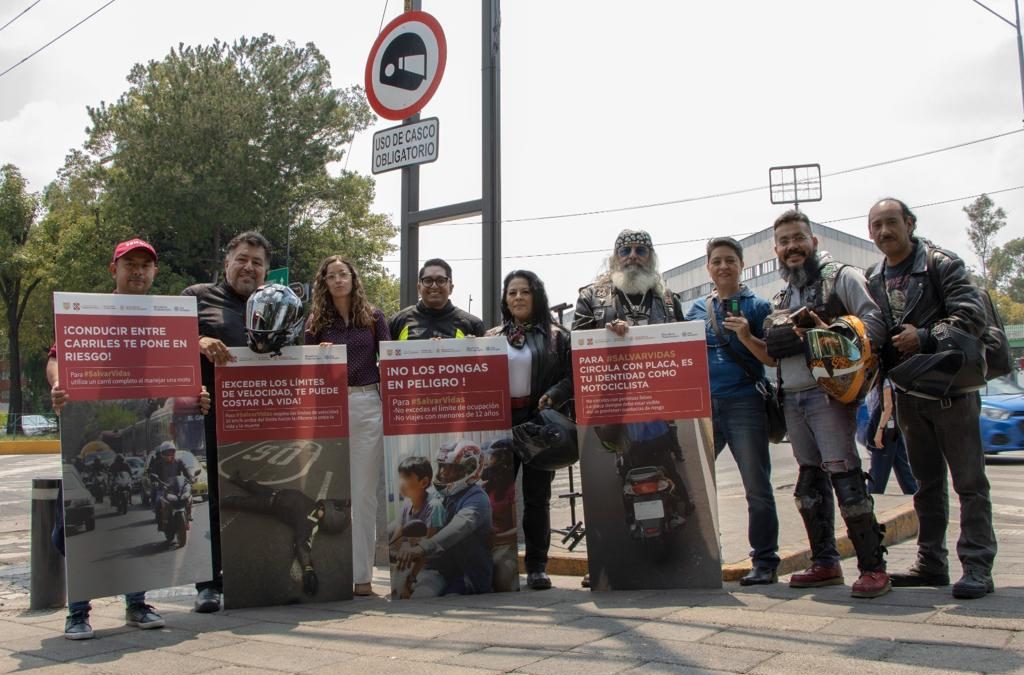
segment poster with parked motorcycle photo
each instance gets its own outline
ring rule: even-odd
[[[714,456],[710,421],[711,409],[704,327],[699,321],[634,327],[622,338],[607,330],[574,331],[572,335],[573,372],[580,448],[580,462],[590,583],[594,590],[619,590],[721,587],[721,570],[714,471]]]
[[[72,601],[191,583],[208,577],[211,565],[204,424],[200,401],[196,306],[193,298],[55,293],[56,338],[53,356],[57,359],[60,384],[69,397],[61,412],[61,442],[64,538],[67,567],[68,599]]]
[[[353,587],[346,350],[344,345],[284,347],[279,354],[257,354],[246,348],[230,348],[235,361],[216,368],[218,468],[225,607],[237,608],[352,599]]]
[[[383,403],[388,532],[392,598],[401,599],[512,591],[519,590],[515,480],[513,459],[506,338],[387,342],[381,345],[381,386]]]

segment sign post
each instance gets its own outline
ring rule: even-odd
[[[431,153],[423,146],[423,161],[395,162],[387,168],[377,169],[378,145],[374,144],[374,173],[402,168],[400,219],[400,302],[404,306],[416,303],[416,284],[419,265],[419,227],[478,215],[482,216],[483,320],[490,325],[498,323],[501,280],[500,147],[500,0],[482,0],[482,31],[481,60],[482,86],[482,173],[481,198],[443,206],[420,209],[419,164],[436,160],[436,139]],[[435,19],[421,10],[422,0],[408,0],[406,12],[386,26],[375,41],[366,66],[367,97],[372,107],[385,119],[404,119],[405,125],[378,133],[419,128],[419,112],[434,94],[444,70],[446,47],[443,32]]]

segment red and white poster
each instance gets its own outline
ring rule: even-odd
[[[197,318],[195,298],[186,296],[150,296],[56,292],[54,296],[56,345],[62,385],[72,400],[100,400],[193,395],[200,380]]]
[[[194,297],[103,294],[54,293],[58,380],[70,399],[61,412],[61,445],[68,597],[73,601],[180,585],[208,579],[211,566],[203,417],[199,409],[200,382],[197,315]],[[170,442],[175,452],[164,461],[156,450]],[[165,475],[168,484],[159,484],[154,475]]]
[[[702,326],[691,322],[637,327],[631,329],[626,337],[620,338],[608,330],[578,331],[573,335],[572,355],[574,366],[575,403],[578,423],[587,425],[646,421],[654,419],[708,418],[711,414],[706,344]]]
[[[431,597],[455,593],[470,594],[519,590],[516,536],[516,504],[511,432],[507,340],[503,337],[382,342],[380,364],[384,418],[385,470],[388,499],[388,539],[391,556],[392,596],[397,599]]]
[[[246,348],[230,348],[234,361],[215,370],[215,381],[225,606],[232,608],[351,599],[352,593],[351,505],[349,465],[347,369],[345,345],[285,347],[279,355],[257,354]]]
[[[572,348],[582,487],[585,513],[588,562],[593,590],[656,589],[721,586],[721,575],[714,470],[714,451],[709,420],[711,413],[705,331],[700,321],[631,327],[623,338],[605,329],[572,332]]]

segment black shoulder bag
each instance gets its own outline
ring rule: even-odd
[[[718,324],[712,296],[708,295],[706,301],[706,312],[713,330],[728,354],[744,371],[754,384],[764,401],[769,441],[774,444],[782,443],[786,436],[787,430],[785,417],[781,400],[776,387],[764,376],[756,374],[742,358],[730,346],[727,338],[721,330]]]

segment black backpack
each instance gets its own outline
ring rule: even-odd
[[[1013,367],[1008,339],[1002,322],[992,300],[991,296],[985,288],[977,288],[985,311],[986,327],[979,337],[985,346],[985,359],[987,367],[986,380],[990,381],[1009,374],[1013,372]],[[937,266],[934,255],[938,249],[929,246],[928,265],[928,276],[937,293],[941,294],[941,284],[938,278]]]

